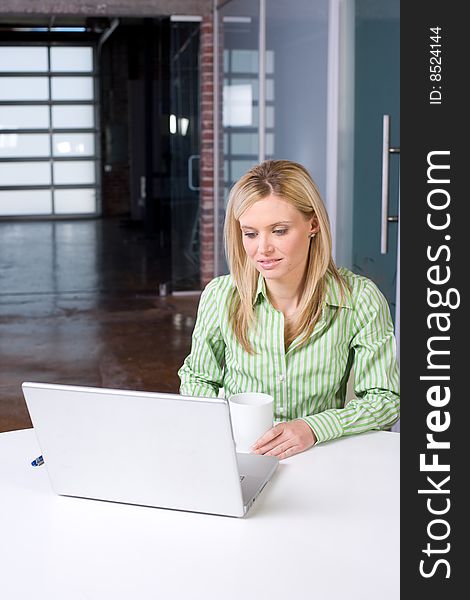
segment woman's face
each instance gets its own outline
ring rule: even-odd
[[[286,201],[274,195],[270,195],[256,203],[242,214],[239,220],[245,251],[257,270],[268,280],[277,280],[296,289],[304,275],[308,257],[310,242],[310,234],[318,231],[319,227],[315,217],[307,220],[302,213]]]

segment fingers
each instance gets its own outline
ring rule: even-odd
[[[284,428],[280,428],[275,434],[274,438],[272,437],[271,430],[267,433],[271,434],[268,440],[264,443],[266,434],[259,440],[253,449],[254,453],[265,455],[278,456],[285,453],[292,447],[297,445],[294,438],[286,432]]]
[[[280,443],[279,444],[276,438],[275,442],[266,447],[266,450],[264,447],[259,449],[256,453],[265,455],[270,456],[276,456],[281,460],[303,451],[304,449],[303,447],[295,443],[293,439],[289,439]]]
[[[303,451],[312,446],[316,441],[314,434],[308,425],[302,421],[296,420],[296,421],[280,423],[275,427],[262,436],[252,448],[252,451],[258,454],[276,456],[280,459],[283,459]]]
[[[252,446],[251,450],[255,451],[263,449],[263,453],[266,451],[264,447],[268,445],[273,440],[283,433],[283,424],[281,423],[266,432],[262,437],[258,439],[256,443]]]
[[[288,453],[293,448],[297,446],[292,439],[276,444],[272,444],[270,449],[264,452],[265,455],[275,456],[279,456],[283,454]]]
[[[302,447],[296,446],[292,446],[280,454],[277,455],[278,459],[281,460],[288,458],[294,455],[303,451]]]

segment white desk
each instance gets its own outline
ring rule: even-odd
[[[0,434],[0,594],[4,599],[91,600],[174,600],[275,600],[279,599],[366,600],[399,600],[399,433],[376,432],[330,442],[284,461],[245,519],[220,517],[57,496],[51,490],[45,466],[31,468],[30,461],[40,454],[33,429]]]

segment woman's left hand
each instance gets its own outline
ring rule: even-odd
[[[251,449],[253,453],[257,454],[277,456],[280,460],[292,456],[305,450],[314,445],[317,440],[313,431],[305,421],[301,420],[295,420],[293,421],[280,423],[268,431],[253,445]]]

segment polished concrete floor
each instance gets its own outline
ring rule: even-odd
[[[139,229],[126,227],[118,218],[72,221],[0,222],[0,432],[32,427],[21,389],[22,381],[33,381],[152,391],[178,392],[179,383],[177,371],[189,350],[199,295],[158,297],[162,268],[153,241],[146,239]]]

